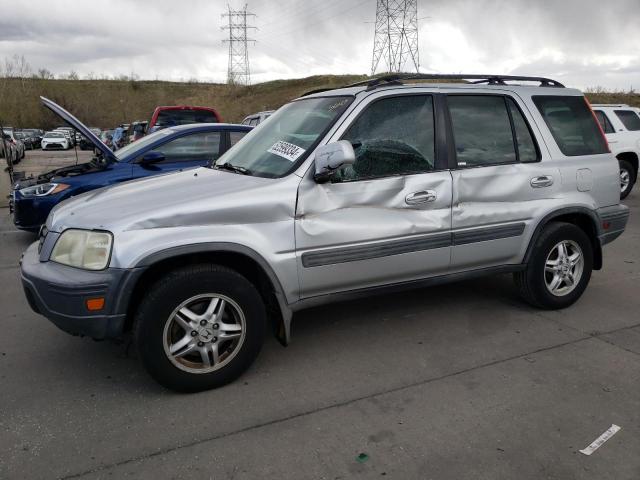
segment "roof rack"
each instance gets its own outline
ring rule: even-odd
[[[598,104],[594,103],[590,105],[593,107],[613,107],[630,108],[630,105],[626,104]]]
[[[334,87],[318,89],[307,92],[301,96],[305,96],[339,88],[346,88],[362,86],[366,86],[366,91],[370,91],[375,89],[380,86],[401,85],[403,80],[473,80],[470,84],[507,85],[506,81],[526,81],[539,82],[540,87],[566,88],[563,84],[555,80],[543,77],[527,76],[501,75],[461,74],[431,74],[409,73],[399,73],[386,75],[354,83],[340,87]]]
[[[480,84],[485,83],[489,85],[506,85],[506,81],[528,81],[539,82],[541,87],[549,87],[564,88],[564,85],[555,80],[543,77],[529,76],[501,75],[461,74],[395,74],[387,75],[355,83],[346,87],[362,86],[366,85],[368,90],[374,89],[378,86],[392,84],[401,84],[401,80],[473,80],[472,84]]]

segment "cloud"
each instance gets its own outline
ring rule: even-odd
[[[421,70],[442,73],[524,73],[548,76],[559,75],[559,80],[582,88],[598,85],[610,88],[628,88],[637,83],[640,60],[640,11],[636,0],[571,0],[560,2],[549,0],[419,0]],[[115,76],[135,72],[140,78],[177,80],[195,78],[204,81],[225,81],[227,71],[227,45],[223,44],[226,3],[207,0],[137,2],[132,0],[56,0],[54,9],[50,1],[34,0],[27,2],[0,0],[0,56],[24,55],[34,68],[47,68],[59,75],[73,70],[79,73]],[[250,19],[258,29],[248,31],[257,43],[248,45],[253,81],[333,73],[370,73],[376,0],[327,0],[323,2],[253,0],[248,8],[258,16]],[[244,3],[234,1],[231,6],[239,9]]]

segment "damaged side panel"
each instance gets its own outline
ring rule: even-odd
[[[499,165],[457,170],[452,172],[453,182],[452,226],[454,233],[454,244],[452,250],[452,270],[457,271],[473,267],[520,263],[529,239],[536,226],[534,220],[540,218],[547,212],[559,207],[565,202],[561,195],[561,181],[559,169],[546,161],[540,163]],[[540,188],[533,187],[531,181],[540,177],[547,177],[550,185]]]
[[[301,281],[302,297],[309,297],[328,293],[410,280],[443,273],[448,269],[450,258],[451,212],[451,174],[447,171],[338,183],[318,184],[308,177],[301,182],[295,223],[298,267]],[[431,201],[412,205],[407,203],[407,196],[424,191],[434,192],[435,198]]]

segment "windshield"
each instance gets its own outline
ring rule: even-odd
[[[350,95],[340,97],[331,97],[311,98],[294,101],[284,106],[271,116],[268,122],[262,123],[216,162],[215,167],[236,167],[251,175],[274,178],[284,176],[302,162],[346,108],[353,99]]]
[[[64,137],[64,135],[60,133],[55,133],[51,132],[53,133],[46,133],[44,137],[47,138],[60,138]]]
[[[153,143],[158,140],[172,134],[174,131],[166,129],[164,130],[160,130],[149,135],[114,152],[116,157],[120,160],[124,158],[132,155],[136,155],[136,152],[145,149],[148,145]]]

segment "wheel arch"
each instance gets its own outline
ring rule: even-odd
[[[634,184],[637,179],[638,172],[639,166],[639,161],[638,154],[634,152],[630,151],[628,152],[624,152],[617,154],[616,158],[619,160],[623,160],[627,161],[631,164],[634,169],[634,179],[633,177]]]
[[[133,327],[134,316],[146,289],[152,284],[164,273],[188,264],[205,263],[213,263],[225,266],[238,272],[255,285],[263,298],[276,338],[285,346],[289,343],[292,312],[287,303],[280,281],[265,259],[255,251],[242,245],[229,243],[206,243],[180,246],[156,252],[145,257],[136,264],[135,268],[141,270],[141,274],[137,276],[133,285],[129,287],[130,294],[125,308],[127,313],[124,331],[130,331]]]
[[[577,226],[585,232],[591,241],[594,256],[593,263],[594,270],[600,270],[603,264],[602,249],[599,238],[600,228],[599,229],[600,221],[597,213],[585,207],[567,207],[552,212],[546,215],[537,225],[530,239],[526,252],[523,263],[528,263],[533,251],[534,246],[545,227],[552,222],[566,222]]]

